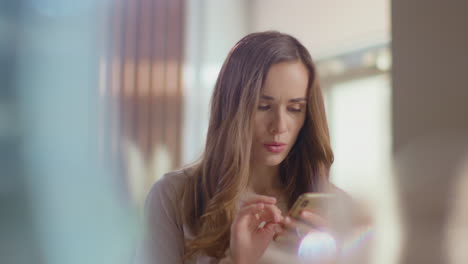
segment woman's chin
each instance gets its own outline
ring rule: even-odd
[[[265,158],[264,163],[267,166],[277,166],[285,159],[282,157],[276,156],[278,157],[269,157]]]

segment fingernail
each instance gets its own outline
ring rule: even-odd
[[[286,217],[285,219],[286,223],[291,223],[291,221],[290,217]]]
[[[312,216],[312,213],[308,211],[302,211],[301,214],[301,216],[306,216],[304,217],[311,216]]]
[[[279,216],[279,220],[280,222],[284,220],[284,217],[283,216]]]

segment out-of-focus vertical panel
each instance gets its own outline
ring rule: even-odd
[[[138,44],[137,33],[137,29],[138,25],[137,21],[139,0],[134,0],[130,1],[126,1],[125,14],[124,34],[123,61],[123,93],[121,99],[121,119],[120,117],[121,125],[121,129],[124,136],[120,139],[125,142],[132,139],[134,137],[136,128],[134,124],[135,102],[134,98],[136,87],[136,64],[137,66],[136,48]]]
[[[166,104],[167,113],[166,117],[168,118],[167,123],[169,124],[166,128],[167,141],[171,154],[174,159],[174,165],[179,167],[180,153],[181,121],[182,105],[181,78],[182,44],[183,5],[181,0],[174,0],[169,2],[169,19],[167,33],[168,48],[167,53],[168,58],[167,62],[166,81],[167,79],[166,88],[167,90],[166,95],[168,104]]]
[[[100,12],[99,10],[100,15],[99,19],[97,19],[99,27],[97,38],[99,57],[98,67],[99,71],[98,76],[99,80],[98,85],[98,103],[97,107],[98,115],[96,127],[97,131],[97,139],[99,158],[107,158],[108,153],[110,146],[110,141],[108,128],[112,121],[107,117],[110,112],[109,105],[110,98],[109,93],[110,87],[109,80],[111,76],[110,63],[112,62],[111,57],[112,56],[109,38],[111,37],[112,21],[110,21],[112,12],[112,5],[105,6],[99,6]]]
[[[114,0],[112,6],[112,13],[110,29],[110,42],[109,48],[111,52],[109,64],[110,75],[108,85],[109,85],[108,94],[108,101],[110,110],[108,114],[109,124],[108,136],[110,137],[110,152],[112,161],[116,161],[120,159],[121,148],[120,109],[120,105],[122,93],[123,67],[123,60],[122,56],[123,52],[124,29],[123,25],[125,24],[125,5],[124,0]]]
[[[149,155],[151,150],[151,144],[149,140],[149,129],[151,120],[149,118],[150,115],[149,110],[150,99],[149,101],[149,94],[151,87],[151,52],[152,38],[151,33],[152,21],[152,9],[151,11],[152,4],[151,0],[140,0],[138,23],[139,37],[137,55],[138,60],[137,69],[137,80],[136,84],[137,90],[135,96],[137,104],[136,107],[137,111],[135,116],[136,128],[137,128],[136,135],[138,143],[145,157]]]
[[[167,11],[168,1],[164,0],[153,0],[153,12],[154,16],[152,40],[152,71],[151,76],[152,80],[151,99],[151,111],[152,115],[151,130],[151,141],[153,148],[153,155],[157,155],[157,151],[155,148],[162,147],[165,142],[165,137],[164,128],[167,124],[164,123],[164,119],[165,113],[164,114],[165,93],[164,88],[166,84],[165,79],[166,66],[165,63],[165,55],[166,45],[165,41],[166,37]]]
[[[108,116],[109,120],[110,150],[113,155],[112,160],[117,161],[118,170],[125,173],[129,180],[126,184],[132,184],[132,177],[145,177],[146,184],[150,185],[160,174],[180,165],[180,146],[182,114],[182,94],[181,83],[183,19],[183,4],[185,0],[115,0],[113,4],[110,32],[111,38],[110,48],[112,52],[108,59],[108,86],[107,93],[111,110]],[[135,181],[135,186],[139,186],[139,179]],[[140,175],[130,175],[137,172]]]

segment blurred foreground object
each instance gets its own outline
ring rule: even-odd
[[[98,94],[99,57],[105,52],[103,38],[99,38],[103,18],[107,15],[109,1],[72,1],[68,0],[30,1],[2,1],[0,10],[1,42],[0,53],[8,64],[1,64],[2,89],[0,95],[0,106],[5,117],[0,119],[0,127],[6,126],[9,132],[0,138],[2,159],[1,198],[2,204],[1,237],[0,252],[2,264],[43,263],[51,264],[96,263],[129,263],[133,252],[132,241],[136,234],[136,214],[123,193],[118,192],[117,185],[98,143],[100,114],[103,109]]]
[[[468,106],[467,102],[468,92],[466,81],[466,63],[468,59],[468,35],[466,30],[468,1],[452,1],[414,0],[410,2],[403,0],[392,0],[392,50],[393,58],[392,77],[393,83],[392,106],[393,128],[393,151],[397,161],[396,179],[399,196],[405,240],[402,246],[401,264],[410,264],[419,263],[432,264],[449,263],[445,243],[445,229],[452,200],[453,191],[452,187],[459,177],[457,170],[465,154],[468,134]]]
[[[452,258],[455,251],[460,252],[460,247],[466,248],[466,244],[454,243],[456,241],[461,242],[465,239],[460,239],[461,232],[454,237],[454,230],[462,231],[467,228],[466,223],[461,224],[460,220],[463,219],[468,203],[466,199],[456,199],[462,197],[461,188],[468,188],[467,184],[456,186],[461,182],[466,180],[460,170],[468,153],[468,138],[464,135],[447,133],[435,135],[413,142],[397,154],[396,172],[400,181],[400,193],[402,198],[404,211],[405,241],[402,248],[406,249],[404,259],[409,260],[413,263],[466,263],[467,257],[464,262],[449,262],[448,258]],[[449,232],[447,237],[447,227]]]
[[[451,194],[452,199],[449,199],[450,206],[449,204],[448,222],[446,228],[445,250],[447,251],[449,264],[461,264],[468,263],[468,183],[468,146],[467,144],[464,158],[457,171],[458,176],[453,183],[451,191],[452,195]]]

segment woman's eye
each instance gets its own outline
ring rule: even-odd
[[[298,112],[303,112],[303,110],[305,106],[306,105],[300,104],[292,104],[288,106],[288,110],[291,112],[300,113]]]
[[[289,111],[294,112],[300,112],[303,110],[300,108],[291,107],[290,109],[289,107]]]
[[[258,105],[258,110],[265,111],[269,109],[271,107],[268,105],[260,105],[259,107]]]

